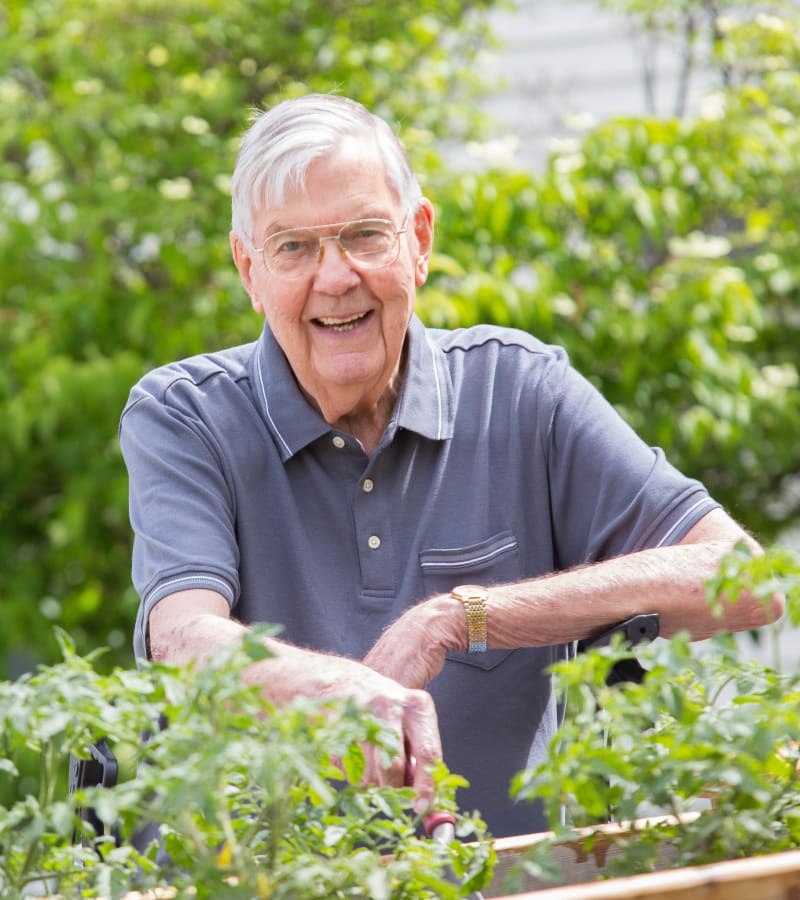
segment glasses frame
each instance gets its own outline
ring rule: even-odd
[[[399,236],[407,232],[410,213],[408,211],[400,228],[395,229],[391,221],[380,217],[373,217],[315,226],[303,226],[284,229],[267,236],[260,247],[254,247],[254,251],[261,255],[263,265],[270,274],[283,280],[298,280],[308,277],[314,272],[323,259],[325,241],[336,241],[340,253],[355,269],[368,271],[385,268],[393,264],[399,256]],[[295,232],[323,232],[332,229],[339,229],[333,234],[319,236],[319,253],[316,261],[309,271],[299,275],[288,275],[272,268],[267,261],[266,243],[278,237]],[[388,259],[378,265],[367,264],[351,256],[341,242],[342,231],[349,226],[371,222],[389,225],[394,235],[394,243]]]

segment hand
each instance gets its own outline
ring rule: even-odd
[[[372,745],[365,746],[366,764],[364,779],[365,783],[398,787],[410,785],[418,795],[414,810],[421,814],[429,811],[434,801],[435,787],[430,771],[431,765],[443,757],[435,708],[431,697],[426,691],[406,689],[396,682],[355,662],[339,660],[345,680],[331,682],[324,692],[328,696],[349,696],[367,707],[395,731],[399,740],[399,752],[386,767],[383,762],[380,750]]]
[[[431,772],[431,766],[442,759],[442,750],[435,708],[431,696],[425,691],[401,689],[404,693],[399,701],[387,698],[375,698],[369,706],[377,716],[395,728],[401,739],[401,753],[392,760],[389,770],[382,768],[379,754],[376,747],[368,747],[365,780],[370,783],[397,786],[411,785],[418,797],[414,804],[416,812],[423,815],[432,808],[435,797],[435,787]]]
[[[434,786],[429,766],[443,757],[435,708],[431,696],[424,691],[412,690],[354,660],[300,648],[273,638],[264,641],[275,655],[250,665],[244,674],[246,682],[260,685],[266,697],[276,704],[288,702],[297,695],[319,698],[350,697],[370,709],[393,728],[398,737],[399,752],[387,768],[383,766],[380,752],[373,745],[365,748],[367,760],[365,780],[370,783],[400,787],[406,784],[406,768],[415,773],[409,781],[420,797],[415,805],[419,813],[425,813],[434,801]],[[174,594],[159,602],[150,617],[150,635],[155,657],[170,662],[205,661],[223,645],[240,641],[248,628],[231,619],[227,601],[215,592],[195,589]]]
[[[448,596],[438,596],[409,609],[384,632],[362,661],[365,665],[411,689],[424,689],[443,668],[447,649],[462,650],[466,648],[466,620],[461,603]]]

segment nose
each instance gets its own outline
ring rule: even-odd
[[[360,280],[360,276],[346,255],[336,236],[321,238],[319,262],[314,277],[314,285],[317,290],[324,293],[335,294],[343,293],[358,284]]]

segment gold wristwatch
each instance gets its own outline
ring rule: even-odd
[[[486,603],[488,599],[488,590],[482,586],[472,585],[461,585],[452,589],[451,596],[463,603],[466,612],[468,631],[468,653],[474,653],[485,652],[487,648],[487,620]]]

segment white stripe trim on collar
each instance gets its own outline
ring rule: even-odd
[[[435,351],[435,349],[426,330],[425,336],[431,355],[432,366],[434,374],[434,379],[436,387],[438,416],[437,439],[441,439],[443,435],[443,401],[442,392]]]
[[[279,439],[287,454],[291,456],[292,452],[289,446],[284,439],[271,415],[263,378],[262,363],[263,342],[259,349],[259,357],[257,361],[257,374],[266,415],[273,430]]]

